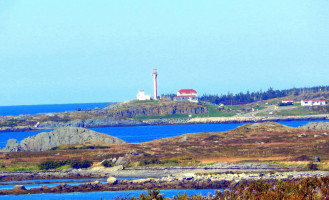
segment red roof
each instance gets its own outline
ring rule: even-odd
[[[195,95],[185,95],[183,96],[175,96],[178,97],[198,97]]]
[[[177,92],[180,94],[185,94],[198,93],[193,89],[182,89]]]

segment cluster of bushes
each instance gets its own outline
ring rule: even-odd
[[[319,169],[318,165],[312,162],[310,162],[309,164],[308,162],[307,169],[312,170],[319,170]]]
[[[83,168],[87,168],[91,166],[92,166],[93,162],[88,160],[80,160],[82,161],[76,160],[66,160],[62,161],[45,161],[39,164],[38,166],[40,170],[43,170],[56,169],[63,166],[68,165],[73,168],[76,169]]]
[[[87,146],[75,147],[74,146],[72,147],[67,148],[72,150],[73,149],[101,149],[110,148],[106,146],[97,146],[89,145]]]
[[[158,158],[153,158],[151,159],[144,159],[139,162],[139,166],[155,165],[171,164],[177,164],[180,162],[176,160],[163,160],[163,161],[156,159]]]
[[[295,105],[291,102],[286,102],[288,103],[280,103],[277,105],[282,106],[288,106]]]
[[[52,150],[63,150],[67,149],[71,150],[82,149],[105,149],[110,147],[106,146],[97,146],[90,145],[86,146],[75,147],[77,146],[64,147],[60,146],[61,147],[54,147],[50,149]]]
[[[116,164],[111,161],[106,160],[101,163],[104,167],[111,167],[116,166],[114,165]]]

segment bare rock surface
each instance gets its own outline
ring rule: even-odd
[[[68,127],[64,128],[58,128],[51,132],[42,132],[37,135],[26,138],[19,143],[14,139],[8,140],[6,147],[0,150],[0,152],[6,152],[29,151],[41,151],[48,150],[55,147],[62,145],[71,144],[83,144],[87,142],[102,142],[108,144],[122,144],[127,142],[120,139],[106,134],[100,133],[87,129],[79,127]]]
[[[306,124],[307,125],[301,126],[301,128],[308,129],[324,130],[329,130],[329,122],[310,122]]]

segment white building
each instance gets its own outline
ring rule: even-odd
[[[139,90],[137,96],[137,100],[142,101],[147,100],[151,100],[151,96],[149,94],[145,94],[144,90]]]
[[[179,101],[185,101],[194,102],[198,102],[197,92],[193,89],[182,89],[177,92],[177,96],[174,99],[174,100]]]
[[[294,103],[294,100],[292,99],[284,99],[283,98],[282,103]]]
[[[304,106],[319,106],[328,104],[326,102],[326,100],[314,99],[305,99],[301,100],[301,105]]]

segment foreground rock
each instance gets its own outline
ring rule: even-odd
[[[126,142],[118,138],[109,135],[96,132],[88,129],[77,127],[67,127],[65,128],[59,128],[51,132],[43,132],[38,134],[38,135],[26,138],[19,143],[14,139],[8,140],[6,147],[0,150],[0,152],[6,152],[29,151],[41,151],[48,150],[55,147],[62,145],[71,144],[84,144],[87,142],[96,143],[94,142],[99,142],[107,144],[122,144]]]
[[[329,122],[310,122],[305,125],[300,128],[309,129],[324,130],[329,130]]]

